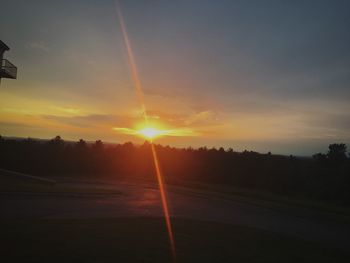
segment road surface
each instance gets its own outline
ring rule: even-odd
[[[193,190],[180,190],[168,186],[167,193],[171,216],[206,221],[213,221],[252,227],[259,229],[271,231],[293,236],[297,236],[310,241],[318,242],[324,245],[345,249],[350,243],[350,223],[336,221],[329,218],[304,216],[300,214],[283,212],[267,206],[255,204],[233,199],[222,198],[209,194],[197,193]],[[49,219],[80,218],[102,218],[134,216],[138,217],[147,216],[155,217],[162,216],[162,212],[159,192],[156,185],[120,183],[111,185],[104,184],[99,186],[113,188],[117,193],[107,194],[41,193],[1,193],[0,209],[2,219],[24,218]],[[89,187],[89,183],[65,182],[61,185],[70,186]],[[94,187],[98,186],[95,182]]]

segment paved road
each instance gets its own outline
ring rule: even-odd
[[[264,206],[251,204],[237,200],[229,200],[213,196],[209,194],[205,195],[183,190],[175,191],[170,188],[167,192],[172,217],[178,217],[220,222],[248,226],[260,229],[272,231],[300,237],[304,239],[321,243],[327,245],[346,249],[350,243],[350,225],[346,223],[341,223],[320,217],[315,218],[278,211]],[[77,218],[99,218],[129,216],[162,216],[162,212],[159,193],[156,186],[120,183],[119,185],[108,186],[120,192],[116,194],[94,194],[88,195],[66,194],[0,194],[0,200],[1,218],[39,218],[46,219]],[[72,186],[72,182],[64,184]]]

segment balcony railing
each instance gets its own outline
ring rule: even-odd
[[[1,61],[0,74],[0,78],[7,78],[16,79],[17,75],[17,67],[10,62],[6,59],[2,59]]]

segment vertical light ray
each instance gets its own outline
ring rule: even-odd
[[[136,61],[134,57],[133,51],[131,46],[128,34],[126,28],[123,15],[120,6],[119,1],[117,1],[117,11],[119,22],[121,29],[125,46],[126,48],[129,66],[131,72],[131,76],[136,92],[137,97],[142,109],[143,116],[146,124],[148,124],[148,118],[145,104],[144,99],[144,94],[143,94],[141,82],[139,77],[138,70],[136,65]]]
[[[121,10],[120,5],[118,0],[117,3],[117,10],[120,26],[121,28],[125,46],[127,51],[127,55],[131,73],[132,80],[134,84],[137,96],[142,108],[145,125],[149,124],[148,123],[148,119],[141,82],[139,76],[136,63],[130,42]],[[164,184],[161,172],[158,158],[155,147],[152,140],[151,144],[152,154],[156,172],[157,180],[159,188],[162,206],[166,225],[170,243],[173,260],[176,263],[176,254],[174,237],[172,228],[166,195],[164,187]]]
[[[161,197],[162,205],[168,233],[172,252],[173,260],[175,263],[176,261],[176,255],[174,238],[172,229],[172,225],[171,223],[169,210],[168,206],[167,199],[164,187],[164,184],[161,172],[158,158],[156,150],[154,145],[152,141],[151,146],[152,152],[156,173],[158,183]]]

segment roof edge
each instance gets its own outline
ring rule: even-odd
[[[9,50],[11,49],[4,43],[4,42],[0,40],[0,47],[1,47],[8,51]]]

